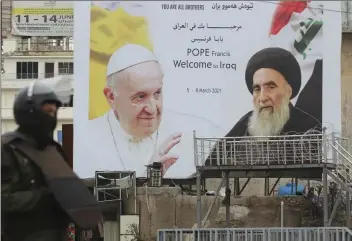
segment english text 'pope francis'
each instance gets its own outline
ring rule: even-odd
[[[95,138],[91,140],[85,151],[86,163],[80,162],[79,166],[74,166],[81,177],[92,177],[96,171],[136,171],[137,177],[146,177],[146,165],[160,161],[163,165],[163,173],[165,178],[186,178],[195,172],[193,133],[194,129],[199,136],[216,137],[223,135],[224,131],[209,121],[169,110],[163,109],[163,82],[164,74],[156,56],[147,49],[139,45],[127,44],[112,54],[107,67],[107,80],[104,94],[110,106],[110,111],[103,116],[88,122],[87,130],[92,133]]]

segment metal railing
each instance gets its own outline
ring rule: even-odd
[[[350,183],[352,179],[352,155],[343,147],[343,143],[335,142],[336,143],[331,143],[330,145],[333,151],[333,155],[337,165],[336,166],[336,172],[341,179],[346,183]]]
[[[195,137],[195,162],[196,166],[210,165],[251,165],[294,164],[318,164],[323,162],[324,142],[324,138],[323,134],[308,134],[306,135],[296,135],[256,137],[236,137],[214,138],[201,138]]]
[[[157,235],[157,241],[352,241],[352,233],[347,227],[326,227],[322,228],[241,228],[219,229],[168,229],[158,230]]]
[[[74,50],[74,42],[72,38],[68,38],[64,39],[20,39],[16,41],[16,46],[15,51],[22,52],[33,51],[38,52],[36,51],[40,51],[47,52],[45,51],[54,52],[58,51],[60,52],[64,51],[71,52]]]
[[[132,188],[136,194],[136,181],[135,172],[124,171],[120,172],[100,171],[96,171],[95,176],[95,194],[98,202],[106,202],[111,201],[122,200],[122,194],[123,192]]]
[[[1,74],[1,78],[3,81],[18,80],[25,80],[23,81],[30,80],[28,81],[40,79],[50,78],[61,75],[73,75],[73,73],[65,73],[65,71],[60,71],[61,73],[20,73],[8,73],[6,72]]]

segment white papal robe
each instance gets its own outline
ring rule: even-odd
[[[137,177],[146,177],[146,166],[149,162],[155,150],[173,133],[182,132],[181,142],[172,148],[170,153],[179,155],[177,162],[170,167],[164,177],[167,178],[185,178],[195,173],[193,131],[195,130],[198,137],[221,137],[225,135],[227,131],[222,129],[210,121],[200,118],[164,109],[161,123],[159,129],[151,136],[139,141],[124,131],[121,127],[112,110],[101,117],[88,121],[88,125],[83,128],[87,131],[87,138],[85,146],[81,145],[75,149],[74,169],[79,176],[83,178],[93,177],[96,171],[136,171]],[[84,161],[81,160],[77,161],[76,158],[84,158]]]

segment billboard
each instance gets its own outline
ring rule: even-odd
[[[14,35],[25,36],[73,36],[74,21],[73,10],[74,1],[12,1],[12,29],[11,33]]]
[[[322,126],[333,126],[335,130],[340,130],[340,66],[341,24],[340,3],[312,1],[298,2],[200,1],[189,2],[165,1],[94,1],[92,2],[75,2],[75,44],[75,59],[74,169],[81,177],[92,177],[96,170],[124,171],[135,170],[139,177],[147,176],[146,166],[154,162],[163,162],[164,178],[185,178],[195,173],[193,131],[200,137],[249,136],[271,136],[298,133],[309,133],[313,130],[321,130]]]

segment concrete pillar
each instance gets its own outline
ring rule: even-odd
[[[269,184],[270,180],[270,178],[265,178],[264,183],[264,196],[269,196],[270,188],[270,184],[269,186],[270,182]]]
[[[116,221],[106,221],[103,226],[104,232],[104,241],[118,241],[120,240],[119,229],[119,223]]]
[[[239,178],[234,178],[234,196],[236,196],[240,195],[240,182]]]

